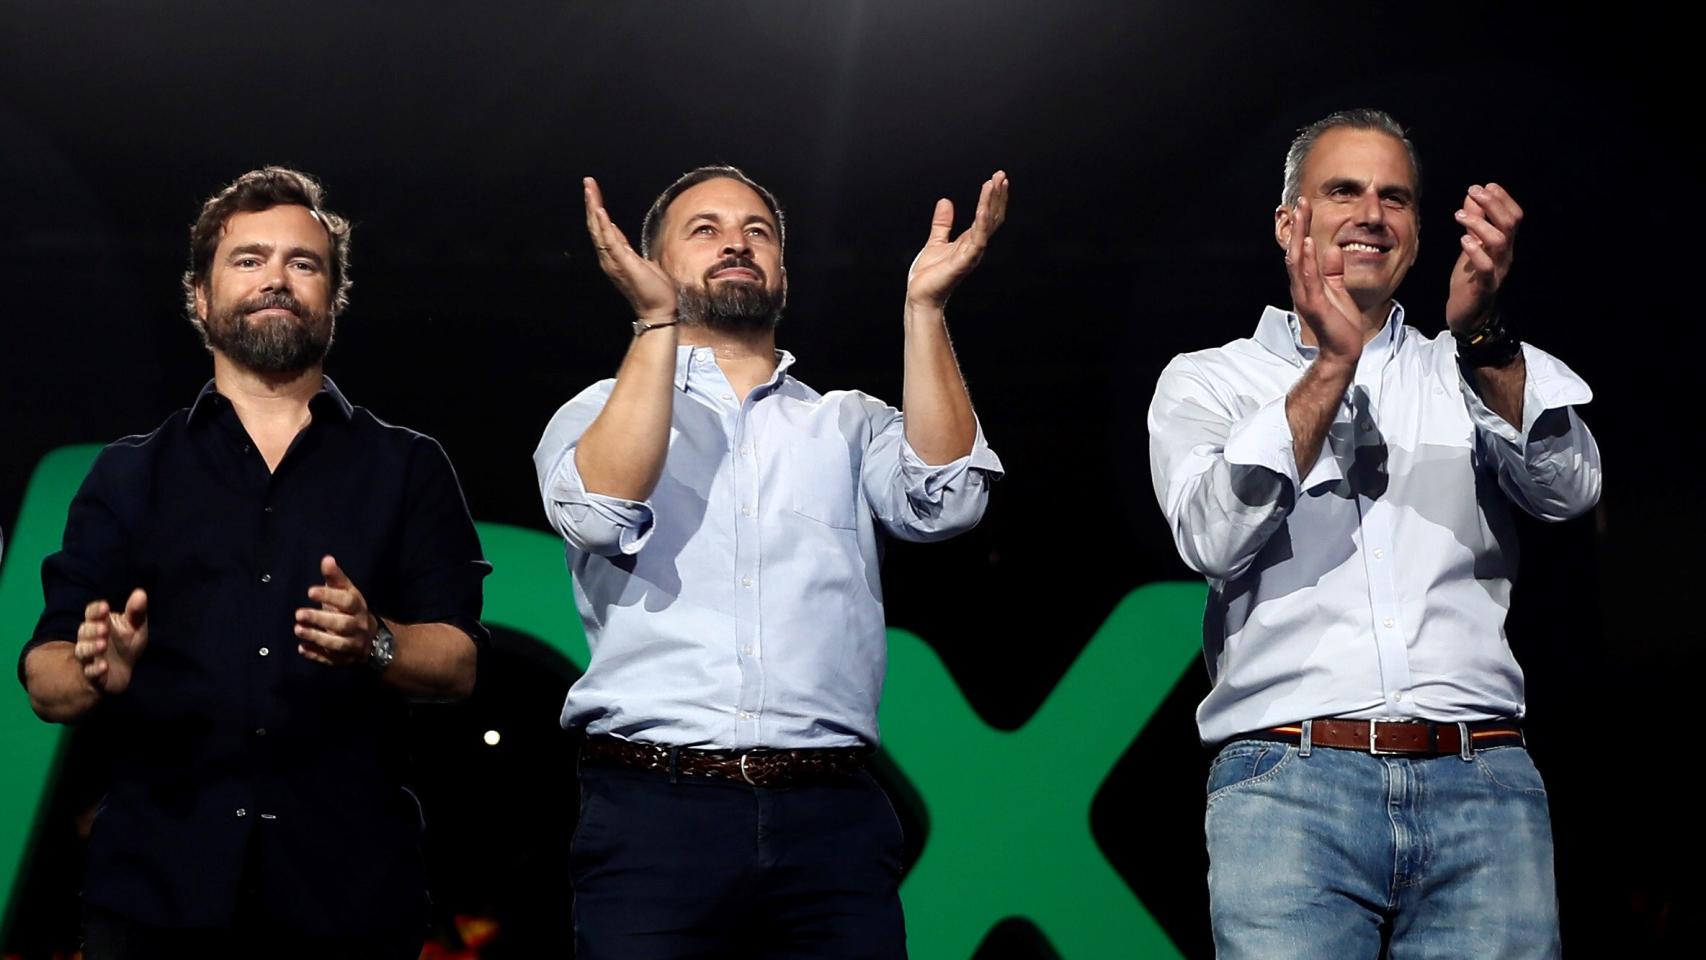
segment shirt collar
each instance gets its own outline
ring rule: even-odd
[[[714,367],[716,363],[712,348],[699,346],[681,345],[678,349],[674,382],[677,389],[685,392],[694,373]],[[780,383],[786,372],[796,360],[788,350],[777,350],[777,366],[771,377],[756,389],[762,390]]]
[[[1270,352],[1298,366],[1311,361],[1317,353],[1317,348],[1303,344],[1301,336],[1301,320],[1292,312],[1272,306],[1266,306],[1254,334],[1255,341]],[[1401,342],[1404,335],[1404,308],[1395,301],[1381,332],[1369,344],[1380,349],[1389,349]]]
[[[309,401],[310,407],[317,410],[328,408],[338,411],[346,421],[353,418],[353,407],[329,377],[322,376],[322,387]],[[199,392],[188,413],[187,422],[193,424],[222,407],[229,406],[229,400],[218,392],[215,381],[210,379]]]

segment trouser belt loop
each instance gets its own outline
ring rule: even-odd
[[[1460,740],[1460,758],[1465,761],[1473,761],[1474,750],[1472,737],[1466,722],[1458,721],[1456,725],[1458,729]]]
[[[1301,730],[1299,752],[1299,756],[1306,758],[1312,754],[1312,728],[1313,720],[1307,719],[1301,722]]]
[[[672,784],[677,783],[679,779],[678,770],[678,763],[679,747],[671,746],[668,749],[668,768],[669,780]]]

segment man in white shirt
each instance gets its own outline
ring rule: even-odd
[[[1509,272],[1521,209],[1498,184],[1472,185],[1454,216],[1463,230],[1446,311],[1447,331],[1430,338],[1408,326],[1393,295],[1417,256],[1420,172],[1404,129],[1379,110],[1335,113],[1301,131],[1291,146],[1274,230],[1291,278],[1292,311],[1267,307],[1252,338],[1176,357],[1162,373],[1149,414],[1153,482],[1183,559],[1210,581],[1203,640],[1213,688],[1197,712],[1201,739],[1221,747],[1209,774],[1206,823],[1213,932],[1220,958],[1377,957],[1383,947],[1444,956],[1556,956],[1559,948],[1549,820],[1543,783],[1523,747],[1523,678],[1503,635],[1516,549],[1510,504],[1547,521],[1576,517],[1596,504],[1601,483],[1597,446],[1571,408],[1592,398],[1586,384],[1559,361],[1519,339],[1497,308],[1497,292]]]

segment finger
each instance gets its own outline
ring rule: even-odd
[[[1474,235],[1466,233],[1461,237],[1460,244],[1469,261],[1470,265],[1475,271],[1485,274],[1490,278],[1497,276],[1496,263],[1485,247]]]
[[[599,238],[600,228],[597,213],[603,209],[603,200],[601,192],[595,180],[591,177],[584,177],[583,182],[583,204],[585,209],[586,223],[589,234],[592,238],[596,247],[600,242]]]
[[[104,621],[110,611],[110,606],[106,600],[96,600],[88,604],[85,609],[85,621]]]
[[[295,619],[298,624],[303,624],[328,631],[339,636],[354,637],[359,633],[360,625],[358,618],[350,614],[336,611],[301,608],[295,612]]]
[[[299,623],[294,628],[294,633],[300,640],[314,645],[333,656],[349,654],[359,646],[360,642],[333,632]]]
[[[124,617],[132,629],[139,629],[146,624],[147,616],[147,595],[142,589],[138,588],[133,590],[127,600],[124,612]]]
[[[312,661],[329,666],[337,666],[336,662],[328,656],[327,652],[313,644],[304,642],[299,644],[297,650],[299,654]]]
[[[1474,186],[1469,189],[1470,197],[1480,203],[1485,209],[1487,219],[1508,235],[1514,233],[1520,224],[1523,214],[1522,210],[1511,195],[1501,186],[1495,183],[1489,183],[1484,186]]]
[[[107,662],[104,657],[88,661],[83,664],[83,671],[86,677],[92,680],[98,677],[106,672],[108,668]]]
[[[927,242],[932,244],[948,242],[954,218],[954,208],[950,199],[942,198],[936,202],[933,212],[930,231]]]
[[[1486,248],[1491,256],[1498,258],[1504,251],[1508,243],[1506,235],[1486,220],[1460,210],[1457,215],[1458,222]]]
[[[80,662],[87,663],[103,654],[107,648],[107,644],[105,638],[88,638],[77,641],[73,647],[74,658]]]
[[[991,229],[990,221],[993,198],[996,188],[994,177],[984,182],[981,187],[971,226],[966,232],[979,242],[986,241]]]
[[[322,558],[320,569],[327,586],[340,589],[347,589],[353,586],[349,578],[341,569],[333,556],[327,555]]]
[[[993,233],[1004,222],[1010,195],[1010,180],[1004,171],[997,171],[992,177],[993,188],[991,192],[989,216],[989,232]]]
[[[361,594],[352,588],[346,589],[317,585],[307,590],[307,597],[316,602],[322,604],[322,608],[344,612],[354,612],[362,603]]]

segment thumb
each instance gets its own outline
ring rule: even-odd
[[[334,557],[326,554],[322,559],[320,566],[321,572],[325,579],[327,585],[335,588],[344,589],[353,585],[346,574],[342,571]]]
[[[954,218],[954,208],[952,202],[945,198],[937,200],[933,213],[930,232],[928,242],[935,243],[948,241]]]
[[[133,590],[126,602],[124,613],[125,618],[133,629],[139,629],[147,624],[147,596],[144,590],[138,588]]]

